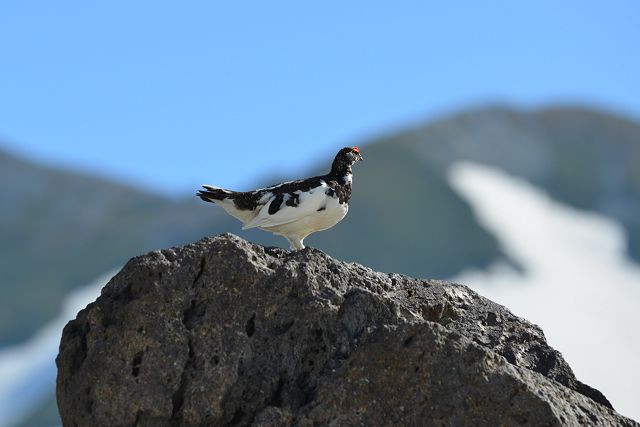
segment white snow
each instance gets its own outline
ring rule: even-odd
[[[56,366],[55,361],[63,327],[83,308],[98,297],[101,289],[117,271],[112,271],[102,276],[90,284],[72,291],[65,300],[60,315],[45,325],[33,336],[25,342],[0,350],[0,427],[6,427],[14,425],[20,422],[32,412],[44,399],[48,398],[55,389]]]
[[[449,183],[471,206],[480,224],[496,237],[504,252],[524,268],[524,273],[519,273],[505,263],[497,263],[485,271],[465,271],[452,280],[466,284],[487,297],[506,306],[515,314],[541,326],[550,345],[559,350],[573,369],[578,379],[602,391],[619,413],[640,421],[640,275],[640,267],[627,257],[625,231],[616,221],[604,216],[571,208],[548,197],[544,192],[525,181],[491,167],[465,162],[456,164],[449,171]]]

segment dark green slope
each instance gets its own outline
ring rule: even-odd
[[[0,268],[1,275],[0,298],[0,345],[23,339],[49,319],[58,313],[61,301],[70,288],[86,284],[108,270],[120,266],[130,257],[145,251],[196,240],[208,233],[222,232],[230,226],[231,220],[215,209],[202,209],[194,198],[188,202],[178,202],[159,196],[151,195],[126,186],[87,176],[33,165],[9,155],[0,153],[0,198],[2,202],[0,213]]]
[[[14,427],[43,427],[60,426],[63,425],[59,416],[57,404],[53,389],[51,395],[43,402],[24,420]]]

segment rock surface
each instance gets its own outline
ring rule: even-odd
[[[616,413],[602,393],[579,382],[560,354],[547,345],[542,330],[463,286],[441,281],[413,279],[402,275],[378,273],[357,264],[340,262],[313,248],[294,252],[254,245],[229,234],[183,247],[154,252],[132,259],[104,288],[101,296],[65,327],[58,357],[57,399],[64,426],[257,425],[261,426],[362,425],[640,425]]]

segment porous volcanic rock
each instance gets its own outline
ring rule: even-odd
[[[294,252],[255,245],[232,235],[222,235],[182,247],[153,252],[132,259],[104,288],[100,297],[65,327],[58,356],[57,399],[64,426],[140,426],[257,425],[261,426],[378,425],[639,425],[615,412],[602,393],[579,382],[559,352],[548,346],[541,329],[460,284],[375,272],[360,265],[338,261],[312,248]]]

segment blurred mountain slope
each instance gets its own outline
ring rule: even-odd
[[[23,339],[46,321],[56,315],[63,297],[72,287],[89,282],[103,272],[123,264],[130,257],[145,251],[199,239],[203,234],[224,231],[230,222],[222,213],[197,206],[196,199],[186,202],[179,202],[102,179],[35,165],[0,151],[0,181],[4,184],[0,190],[2,205],[0,212],[0,270],[2,278],[0,289],[0,345]]]
[[[16,427],[43,427],[60,426],[62,423],[59,416],[57,404],[54,393],[51,393],[51,396],[39,405],[28,418],[21,421]]]
[[[493,237],[478,225],[468,205],[450,187],[445,177],[448,166],[459,160],[470,160],[492,165],[524,178],[549,192],[552,197],[579,208],[601,212],[621,222],[628,234],[630,256],[640,261],[640,123],[611,114],[582,108],[555,108],[529,112],[498,107],[472,110],[371,141],[362,149],[366,160],[355,167],[354,191],[350,211],[345,220],[332,229],[309,237],[307,243],[341,259],[360,262],[381,271],[397,271],[420,277],[447,278],[466,268],[487,266],[498,257],[506,258]],[[98,178],[36,165],[0,152],[0,178],[5,185],[0,190],[3,208],[0,212],[0,270],[3,282],[0,288],[0,345],[22,339],[55,314],[64,295],[71,287],[88,282],[100,274],[145,251],[192,241],[204,235],[230,231],[261,244],[286,245],[284,240],[260,231],[241,232],[239,223],[214,206],[205,206],[193,198],[177,201]],[[330,153],[314,167],[317,173],[325,173],[334,153]]]
[[[447,180],[447,169],[456,161],[467,160],[494,166],[525,179],[547,191],[554,198],[577,208],[599,212],[619,221],[625,228],[629,243],[628,252],[635,260],[640,261],[640,123],[616,115],[584,108],[568,107],[549,108],[538,111],[520,111],[504,107],[493,107],[468,111],[430,123],[394,133],[369,142],[363,150],[365,161],[356,166],[353,197],[349,215],[336,227],[344,231],[340,234],[320,233],[307,239],[314,246],[330,249],[330,253],[338,258],[357,261],[383,271],[399,271],[419,277],[447,278],[464,268],[485,266],[496,257],[508,258],[499,248],[494,238],[477,224],[468,206],[451,188]]]
[[[397,145],[397,151],[409,150],[442,176],[451,164],[460,160],[469,160],[497,167],[511,174],[522,177],[547,191],[553,198],[578,208],[602,213],[621,222],[626,229],[629,240],[629,255],[640,262],[640,123],[614,114],[578,107],[551,108],[530,112],[497,107],[465,112],[427,125],[381,139],[375,145]]]

